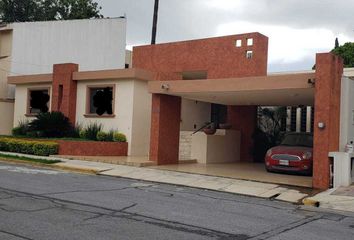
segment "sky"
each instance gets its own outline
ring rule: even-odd
[[[329,52],[334,46],[335,39],[337,36],[341,45],[347,42],[354,42],[354,0],[160,0],[157,36],[157,43],[161,43],[220,36],[252,32],[259,32],[269,37],[268,72],[292,71],[309,70],[314,65],[316,52]],[[154,0],[96,0],[102,8],[101,13],[106,17],[118,17],[125,14],[127,18],[127,42],[128,48],[132,46],[149,44],[151,40],[151,34]]]

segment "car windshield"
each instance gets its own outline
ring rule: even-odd
[[[296,146],[311,147],[312,149],[313,145],[313,136],[308,134],[289,134],[288,136],[287,134],[281,143],[281,145],[288,146]]]

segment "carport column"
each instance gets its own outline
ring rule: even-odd
[[[341,84],[341,80],[343,72],[343,62],[341,58],[330,53],[316,54],[316,73],[315,86],[314,131],[313,182],[313,187],[320,189],[328,189],[330,185],[330,163],[328,153],[332,151],[339,151],[340,115],[340,106]],[[319,128],[319,123],[325,123],[324,128]]]
[[[77,88],[77,82],[73,80],[73,72],[77,72],[79,68],[79,65],[71,63],[65,64],[54,64],[53,68],[52,97],[51,106],[52,111],[59,111],[69,118],[72,124],[76,124],[76,110]]]
[[[179,159],[179,142],[180,130],[181,108],[181,98],[173,96],[157,94],[153,94],[152,99],[151,132],[150,147],[150,161],[155,161],[158,165],[167,164],[177,164]]]
[[[228,106],[227,119],[228,123],[232,124],[232,129],[239,130],[241,134],[240,157],[241,161],[246,161],[248,162],[253,161],[252,151],[253,145],[253,141],[252,136],[257,125],[257,106]]]

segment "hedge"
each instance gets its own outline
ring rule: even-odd
[[[46,156],[58,154],[59,144],[54,142],[34,141],[25,140],[21,139],[5,138],[0,138],[0,151],[5,151],[19,153],[36,155],[41,156]]]

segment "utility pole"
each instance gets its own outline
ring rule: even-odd
[[[157,27],[158,15],[159,0],[155,0],[154,9],[153,21],[152,30],[152,36],[151,43],[153,46],[156,42]]]

